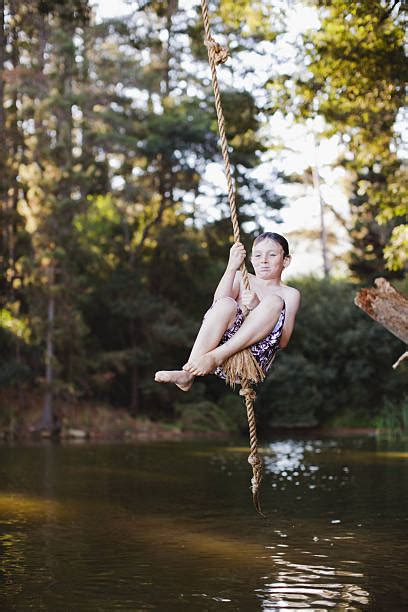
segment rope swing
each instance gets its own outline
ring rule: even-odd
[[[247,348],[231,356],[223,365],[227,383],[234,387],[238,379],[241,387],[240,395],[244,397],[247,414],[250,442],[250,452],[248,461],[252,467],[253,475],[251,481],[251,486],[254,505],[258,513],[264,517],[260,507],[259,490],[262,478],[262,460],[258,453],[258,448],[254,407],[256,396],[253,384],[261,382],[265,378],[265,374],[259,366],[250,349]],[[237,213],[234,183],[232,178],[230,161],[228,151],[228,145],[225,130],[225,123],[216,70],[217,65],[225,63],[229,56],[228,50],[217,42],[211,35],[207,0],[201,0],[202,15],[205,35],[204,42],[208,52],[208,60],[210,65],[222,155],[224,160],[224,167],[228,189],[228,199],[230,210],[234,242],[240,242],[240,230]],[[240,268],[245,289],[250,290],[248,273],[244,261]],[[246,317],[249,311],[244,306],[243,313]]]

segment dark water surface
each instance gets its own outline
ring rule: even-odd
[[[408,464],[408,444],[379,442],[374,439],[324,440],[275,439],[265,446],[265,473],[261,498],[267,518],[262,520],[253,510],[249,489],[250,476],[246,448],[226,443],[167,443],[0,446],[0,610],[159,610],[163,611],[192,610],[376,610],[388,612],[408,610],[407,552]]]

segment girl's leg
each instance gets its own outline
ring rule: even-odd
[[[189,360],[197,358],[217,347],[224,333],[233,323],[235,319],[237,310],[237,302],[232,298],[227,297],[217,300],[206,314],[191,351]]]
[[[217,347],[224,333],[232,324],[235,319],[237,306],[236,301],[227,297],[217,300],[206,314],[199,331],[190,354],[189,361],[199,359],[205,354]],[[158,382],[172,382],[184,391],[188,391],[194,382],[195,375],[183,369],[182,370],[166,371],[162,371],[156,372],[155,379]]]
[[[238,352],[257,342],[268,335],[275,325],[283,308],[283,300],[278,296],[272,295],[264,297],[259,305],[251,311],[240,328],[227,342],[220,346],[216,345],[213,349],[201,356],[192,354],[189,360],[183,368],[187,372],[195,376],[202,376],[211,372],[233,354]]]

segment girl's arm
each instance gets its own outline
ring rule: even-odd
[[[218,285],[214,294],[214,302],[219,299],[225,297],[230,297],[234,299],[238,298],[240,287],[240,275],[239,268],[244,260],[246,255],[244,247],[241,243],[235,243],[230,250],[229,260],[225,271]]]
[[[282,349],[286,347],[289,341],[293,331],[295,323],[296,315],[300,305],[300,292],[293,288],[289,296],[285,296],[285,320],[281,338],[279,346]]]

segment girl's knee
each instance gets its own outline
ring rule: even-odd
[[[204,318],[207,318],[207,316],[213,314],[217,316],[221,313],[224,313],[230,317],[234,315],[237,311],[238,303],[233,298],[229,297],[224,297],[216,300],[205,314]]]
[[[279,296],[275,294],[271,295],[268,295],[263,297],[260,304],[264,307],[268,309],[272,309],[281,311],[283,309],[284,305],[284,300]]]
[[[212,308],[222,309],[232,313],[232,312],[236,312],[238,305],[237,301],[231,297],[225,296],[227,297],[220,298],[216,300],[213,304]]]

